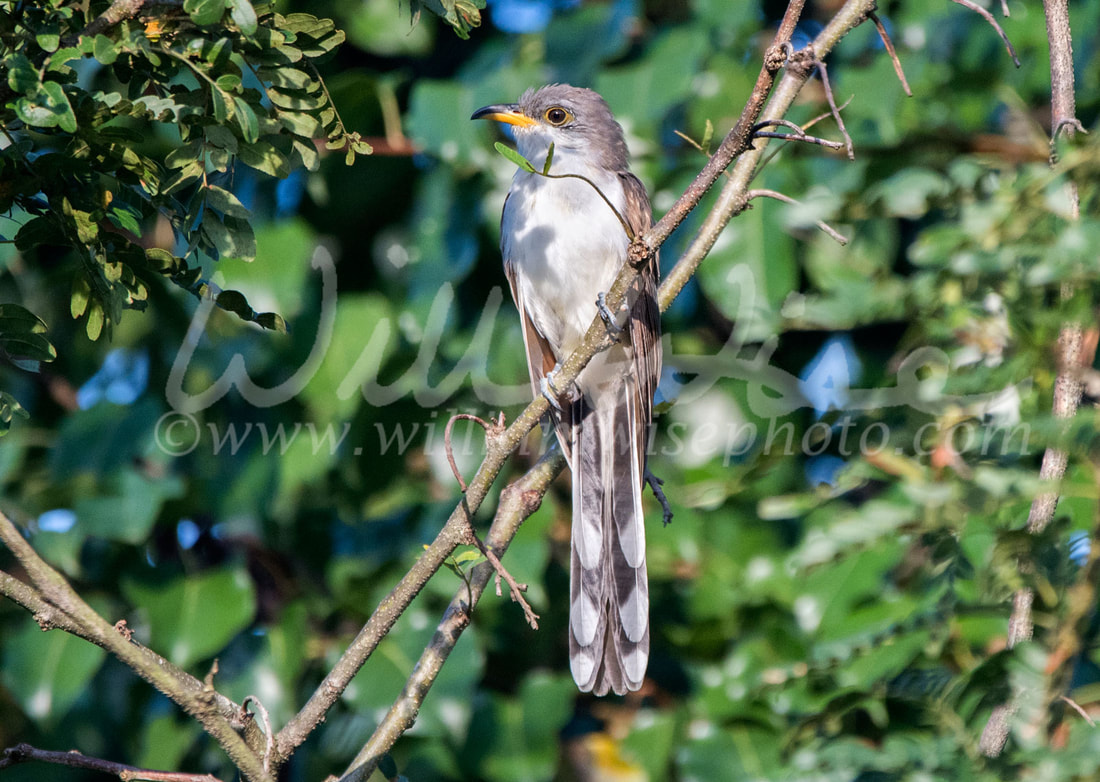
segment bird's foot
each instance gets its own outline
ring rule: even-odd
[[[599,292],[597,296],[596,303],[597,310],[607,329],[611,337],[617,341],[623,331],[623,327],[617,323],[614,315],[606,304],[606,292]]]
[[[547,400],[551,407],[560,413],[564,411],[558,399],[560,392],[553,381],[554,376],[560,371],[560,364],[555,364],[554,368],[540,379],[540,392]]]

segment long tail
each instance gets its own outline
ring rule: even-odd
[[[644,464],[644,426],[639,426],[636,394],[629,379],[588,398],[583,396],[573,403],[570,452],[573,481],[573,511],[570,582],[570,666],[579,689],[604,696],[609,690],[621,694],[641,688],[649,656],[649,603],[644,530],[641,500]]]

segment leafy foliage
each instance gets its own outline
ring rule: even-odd
[[[252,261],[257,251],[249,211],[225,185],[233,180],[237,161],[267,175],[285,178],[296,165],[316,170],[319,158],[312,139],[325,135],[328,148],[346,148],[350,157],[371,151],[358,135],[346,131],[313,64],[345,39],[332,22],[301,13],[282,15],[247,0],[187,0],[181,13],[167,5],[120,20],[111,16],[114,4],[100,17],[86,19],[78,8],[60,2],[3,4],[14,25],[6,37],[2,67],[7,75],[2,121],[7,139],[0,165],[5,186],[0,209],[16,212],[15,245],[20,252],[33,254],[54,247],[66,248],[77,271],[72,277],[71,315],[84,320],[86,333],[93,341],[118,322],[123,310],[147,307],[149,275],[161,275],[198,296],[213,295],[195,253]],[[267,327],[282,328],[282,320],[271,313],[256,314],[240,293],[228,291],[215,295],[217,305]],[[147,247],[139,238],[160,222],[171,228],[164,247]]]

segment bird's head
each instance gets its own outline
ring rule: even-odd
[[[618,171],[627,170],[627,150],[622,130],[602,97],[592,90],[560,84],[553,84],[537,89],[529,89],[520,98],[518,103],[489,105],[478,110],[470,118],[496,120],[513,126],[515,139],[520,153],[537,167],[541,165],[552,142],[555,148],[555,160],[559,154],[583,156],[606,170]]]

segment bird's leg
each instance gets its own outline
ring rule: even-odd
[[[614,315],[610,310],[606,303],[606,292],[599,292],[597,296],[596,303],[597,310],[607,329],[612,338],[618,340],[624,328],[617,323]]]
[[[543,376],[540,381],[540,392],[547,400],[550,405],[559,413],[564,412],[558,399],[560,392],[554,383],[553,378],[559,371],[561,367],[560,363],[556,363],[549,373]]]

